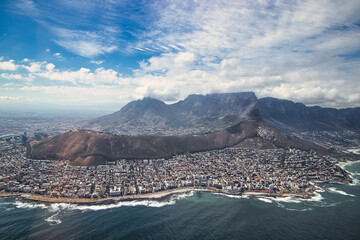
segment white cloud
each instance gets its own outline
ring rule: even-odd
[[[121,74],[116,71],[112,69],[106,69],[102,67],[93,70],[88,68],[82,68],[73,71],[57,69],[53,63],[49,63],[45,61],[41,62],[27,61],[28,65],[16,65],[12,59],[10,63],[17,67],[20,66],[28,71],[28,73],[23,75],[17,74],[1,73],[0,76],[1,78],[10,80],[23,79],[29,80],[40,79],[47,81],[54,82],[52,81],[69,82],[76,84],[105,85],[113,84],[118,85],[123,85],[129,83],[129,79],[123,78]]]
[[[32,99],[33,104],[44,104],[45,101],[48,104],[68,104],[73,107],[75,103],[76,106],[99,105],[109,104],[113,105],[115,104],[120,106],[124,104],[128,101],[128,96],[127,89],[117,86],[118,87],[110,86],[82,87],[73,86],[25,86],[17,89],[18,95],[20,92],[23,96],[27,96]]]
[[[2,73],[1,75],[0,73],[0,77],[4,79],[13,80],[19,80],[23,78],[22,75],[18,74],[12,74],[6,73]]]
[[[21,99],[20,97],[16,96],[0,96],[0,102],[9,101],[17,101]]]
[[[182,67],[191,66],[193,63],[195,59],[195,55],[193,53],[185,52],[181,52],[175,57],[174,61],[177,67]]]
[[[114,44],[113,45],[111,38],[107,38],[107,36],[103,36],[95,32],[91,32],[82,30],[71,30],[63,28],[52,28],[53,31],[59,38],[54,40],[57,44],[63,47],[69,51],[81,56],[87,57],[89,58],[108,53],[114,52],[118,47]]]
[[[46,69],[50,72],[55,68],[55,65],[51,63],[50,63],[46,65]]]
[[[113,84],[123,84],[127,81],[122,78],[118,72],[111,69],[98,68],[93,71],[87,68],[81,68],[76,71],[63,71],[56,69],[54,65],[50,63],[45,66],[47,70],[36,74],[36,76],[52,81],[56,81],[71,82],[75,84],[90,84],[94,85]]]
[[[1,61],[3,58],[4,57],[0,58],[0,70],[10,71],[14,71],[17,70],[18,67],[15,63],[14,65],[14,60],[5,61]]]
[[[94,61],[96,60],[92,60],[89,62],[97,65],[100,65],[105,62],[102,60]]]
[[[32,73],[36,72],[40,72],[42,67],[44,63],[45,62],[30,62],[30,66],[27,66],[23,65],[24,68],[28,70],[28,71]]]
[[[54,53],[53,56],[54,56],[60,60],[64,59],[63,58],[61,54],[62,53]]]
[[[101,68],[57,69],[53,64],[45,62],[31,62],[26,65],[33,79],[37,78],[58,86],[50,88],[44,88],[46,92],[53,91],[72,99],[78,99],[77,94],[88,101],[95,103],[90,97],[99,97],[95,91],[98,86],[105,99],[119,96],[109,86],[119,91],[122,99],[140,98],[150,96],[169,101],[182,98],[194,93],[204,94],[218,92],[253,91],[260,97],[269,96],[303,102],[307,104],[339,107],[360,105],[360,86],[359,82],[360,70],[360,28],[358,24],[360,20],[360,5],[358,0],[320,1],[303,0],[281,1],[240,1],[236,0],[218,1],[207,1],[173,0],[160,3],[156,1],[149,8],[155,20],[147,22],[144,26],[145,31],[136,33],[139,39],[128,44],[138,51],[154,55],[148,59],[141,61],[139,68],[134,70],[133,76],[124,79],[116,70]],[[94,26],[94,31],[77,30],[72,28],[49,26],[55,34],[53,41],[77,55],[92,58],[103,54],[115,52],[120,46],[114,36],[120,31],[116,28]],[[90,13],[96,9],[93,5],[82,8],[83,3],[73,3],[69,0],[66,5],[71,10],[85,14]],[[108,19],[116,20],[120,13],[111,8]],[[90,63],[101,65],[102,61],[91,60]],[[14,61],[7,61],[11,65],[16,68]],[[0,64],[6,63],[0,57]],[[75,86],[62,86],[70,83]],[[28,4],[28,9],[35,5]]]
[[[103,46],[100,42],[94,42],[83,40],[56,40],[56,43],[65,48],[69,51],[81,56],[87,57],[89,58],[104,54],[105,53],[110,53],[116,50],[118,48],[114,45],[107,46]]]
[[[320,104],[324,106],[347,106],[360,101],[359,96],[354,92],[360,92],[360,85],[358,81],[360,61],[358,57],[352,60],[346,59],[346,55],[359,53],[360,47],[360,29],[357,24],[360,20],[360,5],[358,1],[259,1],[174,1],[162,5],[154,4],[155,11],[159,16],[151,31],[145,34],[143,41],[135,44],[135,48],[156,51],[163,46],[172,49],[142,62],[135,76],[146,80],[138,80],[137,96],[155,95],[154,91],[165,92],[169,89],[181,89],[180,98],[192,93],[204,93],[236,91],[254,91],[261,97],[268,96],[286,98],[311,104]]]

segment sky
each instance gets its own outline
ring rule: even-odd
[[[246,0],[146,0],[142,1],[134,0],[51,0],[1,0],[0,5],[0,109],[99,109],[110,112],[117,110],[130,101],[148,96],[170,103],[183,99],[190,94],[202,94],[253,91],[259,97],[272,97],[291,100],[309,105],[340,108],[360,106],[360,0],[279,1],[273,0],[250,1]]]

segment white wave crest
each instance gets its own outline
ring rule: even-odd
[[[38,208],[44,209],[48,208],[48,206],[44,204],[40,203],[31,203],[19,201],[15,201],[14,204],[16,208],[27,208],[31,209]]]
[[[352,183],[351,183],[348,185],[355,186],[359,186],[360,184],[360,180],[356,178],[352,178]]]
[[[49,223],[51,225],[57,225],[63,222],[59,219],[57,218],[56,218],[60,211],[57,212],[57,213],[45,219],[45,221]]]
[[[288,197],[281,197],[271,198],[272,201],[279,202],[294,203],[301,203],[302,199],[290,196]]]
[[[344,191],[337,189],[335,187],[332,187],[328,188],[330,191],[331,192],[339,194],[346,196],[356,197],[355,195],[347,193]]]
[[[316,186],[316,188],[315,192],[319,192],[317,193],[322,192],[320,193],[326,192],[326,190],[318,186]]]
[[[283,208],[289,211],[297,211],[299,212],[310,211],[314,209],[312,208],[298,209],[288,208]]]
[[[248,199],[249,197],[249,195],[232,195],[221,193],[214,193],[212,194],[224,196],[231,198],[244,199]]]
[[[90,210],[95,211],[121,207],[127,206],[130,207],[136,206],[157,207],[161,207],[175,204],[177,200],[193,196],[194,192],[193,191],[187,192],[180,194],[175,194],[171,196],[168,200],[140,200],[124,201],[120,201],[116,203],[109,204],[89,205],[82,205],[67,203],[54,203],[45,205],[41,203],[29,203],[18,201],[14,203],[17,208],[37,208],[46,209],[52,212],[57,212],[61,210]]]
[[[310,197],[312,198],[306,199],[301,199],[302,201],[313,202],[319,202],[325,199],[324,198],[319,192],[325,192],[325,190],[321,188],[319,190],[315,190],[314,192],[314,196]]]
[[[257,197],[258,200],[268,203],[272,203],[272,199],[270,198],[265,197],[267,198],[264,197]]]

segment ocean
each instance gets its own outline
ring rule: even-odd
[[[82,206],[71,204],[45,204],[29,201],[16,197],[0,198],[0,239],[349,239],[360,239],[360,162],[346,164],[344,168],[351,173],[355,182],[350,185],[333,183],[319,184],[320,189],[312,199],[306,200],[289,198],[251,197],[229,196],[204,192],[193,192],[169,196],[165,199],[156,201],[148,200],[123,202],[115,204],[104,205]]]

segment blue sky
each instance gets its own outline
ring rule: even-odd
[[[340,108],[360,106],[360,2],[356,0],[283,1],[199,0],[116,1],[64,0],[44,1],[22,0],[2,0],[0,4],[0,108],[5,109],[42,109],[55,108],[116,110],[131,100],[147,97],[154,97],[170,103],[184,98],[190,94],[202,94],[226,92],[254,91],[258,97],[268,96],[302,102],[306,104]]]

